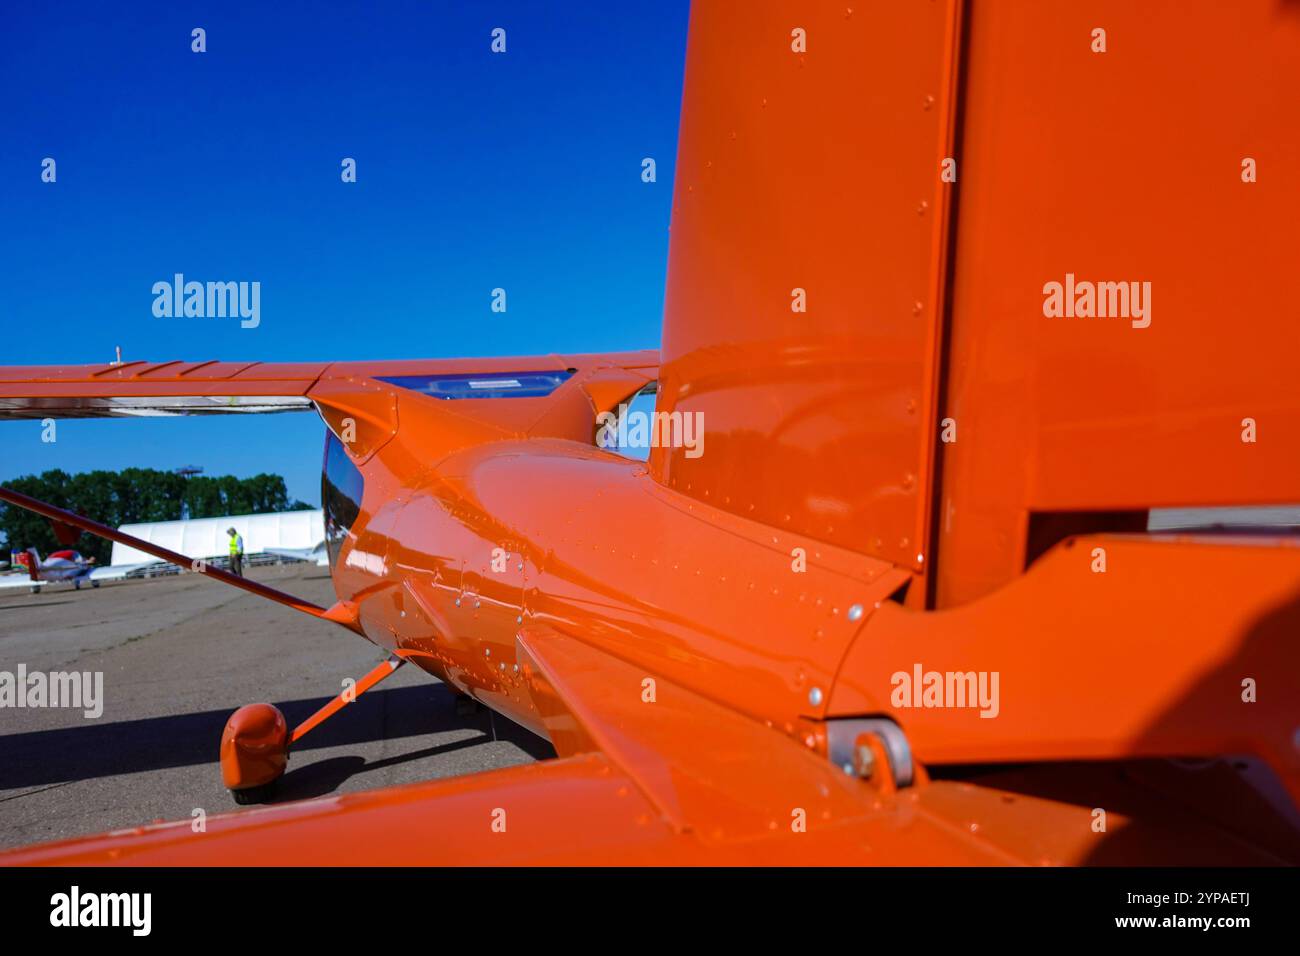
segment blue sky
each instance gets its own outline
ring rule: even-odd
[[[385,1],[381,3],[171,3],[8,5],[0,12],[0,316],[4,324],[0,364],[76,364],[111,360],[118,345],[126,359],[314,360],[505,355],[658,347],[687,19],[686,0],[653,3]],[[313,414],[202,419],[62,421],[55,444],[42,443],[39,422],[0,422],[0,481],[46,469],[203,466],[209,474],[284,473],[292,496],[317,503],[323,428]],[[179,271],[188,279],[261,282],[261,325],[247,330],[231,319],[155,318],[151,287]],[[340,181],[342,158],[356,158],[357,183]],[[508,312],[491,312],[491,290],[507,289]],[[190,52],[194,27],[206,29],[207,53]],[[657,183],[641,182],[642,158],[657,162]],[[57,182],[40,182],[44,157],[57,161]],[[506,29],[506,53],[491,53],[492,29]]]

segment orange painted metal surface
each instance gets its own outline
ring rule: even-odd
[[[935,367],[948,193],[938,174],[950,148],[958,5],[953,2],[898,3],[858,8],[856,4],[697,3],[692,8],[675,191],[663,344],[660,408],[704,413],[711,445],[707,454],[691,459],[683,449],[655,449],[650,458],[657,479],[687,496],[802,537],[857,550],[916,570],[925,567]],[[807,53],[792,53],[792,29],[806,30]],[[799,290],[805,294],[806,311],[792,310]]]
[[[552,741],[560,758],[530,766],[211,819],[204,835],[180,823],[1,854],[4,863],[590,864],[814,863],[883,864],[1262,863],[1300,862],[1300,552],[1295,538],[1116,535],[1131,513],[1169,504],[1276,503],[1300,499],[1300,409],[1281,372],[1294,327],[1276,290],[1281,251],[1223,253],[1220,242],[1182,240],[1203,210],[1275,243],[1296,182],[1245,198],[1206,176],[1236,176],[1220,92],[1201,119],[1151,40],[1156,25],[1182,49],[1212,30],[1221,56],[1268,91],[1248,148],[1297,166],[1279,119],[1300,67],[1281,58],[1297,18],[1246,2],[1239,23],[1210,4],[1178,5],[1153,18],[1117,4],[1062,14],[1060,6],[924,3],[858,10],[763,3],[698,3],[692,13],[661,369],[656,353],[286,366],[0,369],[0,415],[115,413],[114,400],[232,395],[309,399],[365,479],[358,515],[340,535],[331,570],[339,603],[324,615]],[[660,412],[704,413],[705,454],[658,447],[644,464],[595,445],[595,416],[657,379]],[[1148,329],[1044,317],[1042,284],[1071,270],[1142,280],[1142,262],[1160,291]],[[381,376],[573,372],[547,396],[445,400],[382,381]],[[1161,166],[1174,184],[1133,186],[1131,153],[1104,152],[1097,141],[1118,130],[1155,149],[1209,135],[1224,155]],[[1125,88],[1152,83],[1179,107],[1143,133]],[[1265,352],[1216,343],[1214,314],[1244,309]],[[1269,439],[1244,447],[1233,422],[1258,405]],[[1118,120],[1056,116],[1048,103],[1111,107]],[[1103,17],[1114,57],[1089,60],[1090,23]],[[1059,531],[1031,549],[1031,514],[1057,514]],[[1182,227],[1144,234],[1143,198]],[[939,178],[949,152],[959,158],[957,185]],[[952,415],[958,441],[940,443],[940,419]],[[807,53],[790,50],[794,27],[807,31]],[[807,293],[807,312],[791,312],[792,289]]]
[[[289,732],[285,717],[279,709],[269,704],[252,704],[239,708],[229,719],[223,731],[220,748],[220,762],[223,784],[232,791],[261,786],[276,780],[285,770],[288,752]]]
[[[1066,4],[1014,1],[971,4],[955,259],[948,397],[942,413],[956,420],[957,441],[944,445],[938,601],[953,606],[990,592],[1020,574],[1026,562],[1026,527],[1031,513],[1162,507],[1300,503],[1300,394],[1295,387],[1300,331],[1288,285],[1295,268],[1295,229],[1300,217],[1300,141],[1295,133],[1300,107],[1300,10],[1273,0]],[[1084,282],[1150,282],[1150,324],[1141,329],[1125,318],[1045,318],[1043,286],[1069,274]],[[1106,29],[1107,52],[1093,53],[1092,30]],[[1258,426],[1258,442],[1240,440],[1247,417]],[[1256,162],[1257,181],[1242,182],[1246,158]]]
[[[921,614],[887,604],[868,620],[846,659],[831,700],[832,713],[888,713],[906,733],[916,757],[926,766],[1154,756],[1210,757],[1226,754],[1253,755],[1267,762],[1300,806],[1300,671],[1296,667],[1300,629],[1300,540],[1239,539],[1227,541],[1176,535],[1086,537],[1067,540],[1007,587],[959,609]],[[925,673],[997,672],[1001,688],[997,713],[981,717],[982,707],[918,707],[919,690],[901,696],[895,674],[913,675],[918,667]],[[1106,552],[1106,572],[1094,571],[1098,550]],[[1246,700],[1246,681],[1261,688],[1256,700]]]

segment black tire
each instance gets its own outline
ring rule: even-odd
[[[240,805],[252,805],[270,802],[275,784],[274,782],[259,786],[230,791],[235,802]]]
[[[92,580],[91,583],[92,588],[97,589],[100,587],[100,582]]]

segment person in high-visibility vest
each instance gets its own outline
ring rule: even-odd
[[[226,531],[229,536],[229,556],[231,573],[242,578],[242,560],[244,552],[244,543],[242,537],[237,532],[235,528],[231,527]]]

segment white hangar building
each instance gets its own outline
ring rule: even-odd
[[[229,556],[228,528],[234,527],[244,539],[245,554],[249,556],[262,553],[309,552],[322,545],[325,536],[323,510],[312,510],[121,525],[121,531],[193,558],[212,558]],[[110,563],[115,566],[156,562],[158,558],[114,541]]]

